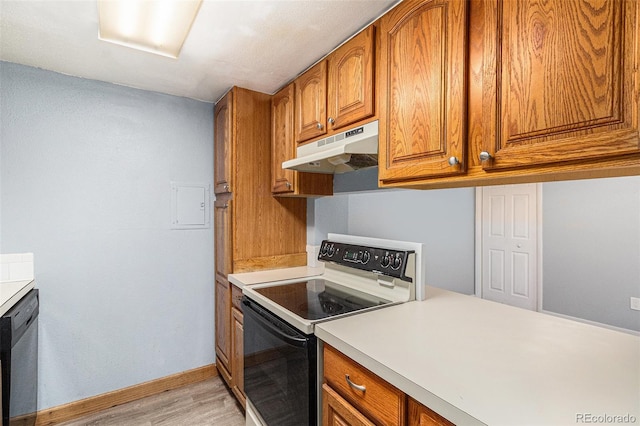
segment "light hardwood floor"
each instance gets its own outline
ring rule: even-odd
[[[220,377],[215,377],[210,379],[107,409],[94,414],[58,424],[60,426],[153,426],[159,425],[172,426],[244,426],[245,422],[244,415],[241,408]]]

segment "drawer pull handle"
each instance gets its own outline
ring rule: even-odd
[[[362,385],[358,385],[352,382],[348,374],[345,374],[345,379],[349,386],[359,391],[364,392],[366,391],[366,387]]]

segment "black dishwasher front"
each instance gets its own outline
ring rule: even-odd
[[[37,408],[38,315],[39,311],[39,293],[37,289],[33,289],[28,293],[0,319],[0,353],[2,389],[2,426],[15,426],[20,425],[31,426],[35,424]]]

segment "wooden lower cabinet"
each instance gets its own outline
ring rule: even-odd
[[[427,407],[413,399],[409,397],[408,404],[408,414],[409,418],[408,423],[409,426],[450,426],[454,424],[439,415]]]
[[[324,381],[322,391],[323,426],[360,426],[377,425],[400,426],[450,426],[454,424],[413,399],[400,390],[330,346],[324,345]]]
[[[335,391],[325,383],[322,390],[323,404],[323,424],[329,426],[343,426],[347,425],[354,426],[372,426],[375,424],[370,421],[361,413],[351,405]]]
[[[226,278],[216,275],[215,288],[215,308],[216,312],[215,331],[215,341],[216,363],[217,368],[220,374],[227,383],[231,383],[231,370],[230,366],[231,344],[231,337],[230,318],[226,318],[230,311],[231,303],[231,293],[229,283]]]
[[[232,310],[232,345],[233,349],[232,362],[232,371],[233,383],[232,390],[235,395],[243,407],[246,407],[246,397],[244,391],[244,376],[243,333],[243,315],[241,311],[235,307]]]

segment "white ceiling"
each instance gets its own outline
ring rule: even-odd
[[[220,98],[231,86],[236,85],[266,93],[273,93],[361,28],[379,16],[399,0],[204,0],[190,33],[177,60],[135,50],[98,40],[98,16],[96,0],[0,0],[0,60],[32,66],[75,76],[212,102]]]

